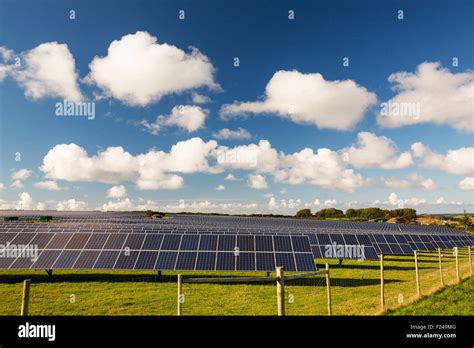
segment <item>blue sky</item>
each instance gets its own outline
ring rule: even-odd
[[[473,61],[473,4],[469,1],[420,1],[409,3],[402,1],[87,1],[0,1],[2,62],[0,68],[0,156],[1,208],[84,209],[127,209],[148,207],[175,210],[183,199],[187,210],[242,212],[267,211],[290,213],[305,206],[315,210],[331,205],[345,210],[350,206],[413,207],[422,212],[460,212],[473,209]],[[257,143],[267,139],[272,151],[258,154],[256,166],[216,165],[216,152]],[[95,118],[56,116],[55,104],[79,94],[82,102],[95,103]],[[184,160],[191,168],[183,168],[182,157],[171,156],[141,169],[139,154],[153,158],[153,148],[169,155],[171,147],[181,141],[188,145],[179,150],[189,155],[201,143],[212,149]],[[412,102],[421,105],[418,117],[391,115],[388,124],[380,120],[381,104],[390,100],[396,103]],[[108,163],[92,157],[101,152],[120,145],[127,154]],[[242,127],[248,135],[244,139],[218,138],[214,135],[224,128],[235,131]],[[41,167],[49,151],[59,144],[73,144],[87,152],[86,159],[71,147],[56,148],[48,158],[48,167]],[[125,60],[121,53],[133,51],[134,43],[141,41],[145,46]],[[211,99],[199,104],[191,99],[194,92]],[[172,114],[172,108],[187,104],[187,112]],[[144,126],[145,121],[160,128],[152,135]],[[265,95],[265,88],[272,80],[274,95]],[[121,47],[112,53],[108,48],[115,39]],[[164,43],[175,47],[172,56],[166,52]],[[173,78],[165,74],[179,66]],[[185,20],[178,19],[180,9],[185,11]],[[233,181],[223,179],[230,173],[237,178]],[[349,58],[349,66],[343,66],[343,57]],[[179,65],[179,54],[188,61]],[[199,138],[200,143],[190,144],[191,138]],[[14,160],[16,152],[21,153],[21,161]],[[127,162],[121,167],[116,164],[127,157]],[[238,68],[233,65],[236,56],[240,60]],[[75,19],[70,19],[70,10],[75,10]],[[15,58],[20,58],[21,66],[15,66]],[[114,185],[116,194],[106,192]],[[193,57],[192,46],[200,53]],[[94,72],[90,64],[97,58]],[[307,147],[312,153],[299,153]],[[116,74],[109,71],[118,64]],[[297,110],[288,113],[287,105]],[[366,140],[367,148],[357,142]],[[295,19],[288,19],[290,9]],[[233,111],[225,113],[228,104]]]

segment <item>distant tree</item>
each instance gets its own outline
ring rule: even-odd
[[[353,218],[358,217],[358,214],[356,210],[351,208],[346,210],[345,215],[348,218]]]
[[[296,213],[296,217],[299,218],[310,218],[312,215],[310,209],[301,209]]]
[[[411,208],[405,208],[403,209],[396,209],[391,211],[390,213],[391,217],[402,217],[406,219],[413,219],[417,217],[416,210]]]
[[[315,217],[320,219],[333,218],[341,218],[345,217],[345,216],[342,210],[337,209],[333,208],[326,208],[328,209],[323,209],[315,213]]]
[[[360,212],[359,216],[363,218],[365,218],[369,220],[379,219],[383,219],[387,217],[388,213],[387,211],[379,208],[373,207],[368,208],[360,209]]]

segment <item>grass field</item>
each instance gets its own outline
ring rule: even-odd
[[[19,315],[21,305],[22,283],[24,279],[31,279],[30,315],[175,315],[177,297],[176,272],[164,272],[160,278],[155,272],[119,271],[56,271],[50,279],[43,270],[32,271],[0,271],[0,315]],[[183,288],[185,296],[182,315],[276,315],[276,288],[273,283],[225,284],[185,284]],[[321,270],[326,262],[330,263],[333,315],[371,315],[382,314],[380,310],[380,273],[378,261],[345,261],[340,267],[337,260],[316,260]],[[324,275],[285,282],[286,315],[327,315],[326,292]],[[385,296],[386,308],[393,309],[412,302],[416,299],[415,271],[413,257],[385,256]],[[422,296],[433,294],[440,286],[440,282],[437,253],[420,253],[419,261]],[[444,253],[443,263],[445,284],[456,283],[455,260],[451,250]],[[448,313],[457,314],[474,314],[472,307],[472,279],[466,283],[471,292],[471,305],[468,309],[460,301],[467,300],[463,291],[451,290],[454,295],[460,297],[458,304]],[[231,272],[180,272],[184,275],[201,276],[255,276],[264,274],[252,272],[243,273]],[[421,302],[393,312],[395,314],[428,314]],[[466,247],[460,250],[460,272],[462,277],[469,277],[469,270]]]
[[[421,299],[409,305],[387,313],[390,315],[437,315],[441,316],[458,315],[473,315],[474,311],[474,278],[471,277],[463,280],[460,284],[454,285],[441,289],[432,295]]]

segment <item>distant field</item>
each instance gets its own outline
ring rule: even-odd
[[[22,281],[27,278],[32,279],[30,307],[30,315],[176,315],[177,288],[176,281],[176,272],[163,272],[163,277],[158,277],[155,272],[115,271],[55,271],[51,280],[43,270],[33,271],[0,271],[0,315],[19,315],[21,303]],[[183,315],[276,315],[276,288],[273,283],[259,284],[183,284],[185,302],[183,306]],[[324,262],[329,262],[331,271],[333,315],[371,315],[380,314],[380,277],[378,261],[345,261],[340,267],[337,260],[318,260],[318,267],[323,268]],[[325,279],[322,275],[286,283],[286,315],[327,315]],[[415,276],[413,257],[387,256],[385,260],[385,300],[388,308],[395,308],[413,301],[416,297]],[[420,271],[422,295],[432,294],[440,286],[437,253],[420,255]],[[455,283],[455,264],[452,252],[446,252],[443,264],[446,284]],[[255,276],[263,273],[213,272],[181,272],[186,275],[201,276]],[[469,270],[465,248],[460,251],[461,275],[467,278]],[[423,309],[411,311],[411,305],[393,314],[431,314]],[[464,309],[457,313],[458,307],[453,307],[452,313],[461,314],[474,314],[473,308],[460,305]],[[455,291],[450,295],[465,301],[464,290],[460,292]],[[472,279],[467,283],[472,294]]]
[[[389,313],[389,315],[437,315],[441,316],[456,315],[474,315],[474,280],[472,277],[462,281],[460,284],[454,285],[441,289],[431,296],[424,298],[409,305]]]

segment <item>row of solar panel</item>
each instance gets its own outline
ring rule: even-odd
[[[259,229],[280,229],[293,230],[310,229],[329,230],[333,229],[352,230],[375,230],[383,232],[412,232],[451,233],[456,231],[445,226],[433,226],[402,224],[390,224],[361,222],[305,220],[277,219],[247,219],[240,221],[236,221],[235,218],[228,220],[212,217],[207,217],[203,220],[197,220],[193,218],[180,216],[173,219],[159,220],[132,219],[128,218],[119,220],[109,218],[97,219],[59,220],[61,225],[65,225],[76,226],[80,225],[84,226],[91,225],[116,227],[126,225],[137,226],[161,226],[171,228],[188,228],[201,230],[203,229],[224,228]],[[28,224],[27,220],[20,220],[18,221],[4,222],[0,220],[0,227],[9,226],[13,226],[17,224]]]
[[[40,249],[61,249],[120,250],[124,249],[135,250],[164,250],[173,251],[177,250],[196,251],[233,251],[237,250],[242,251],[295,252],[311,252],[308,236],[276,236],[242,235],[177,234],[113,234],[101,233],[97,234],[79,233],[21,233],[17,234],[3,233],[0,236],[0,244],[33,245]]]
[[[133,250],[129,251],[107,250],[39,250],[39,257],[35,260],[30,257],[18,257],[0,258],[0,268],[7,269],[104,269],[129,270],[197,270],[274,271],[276,266],[282,266],[287,271],[309,272],[317,270],[311,253],[277,253],[241,252],[237,254],[232,252],[194,252],[182,251],[178,252],[168,251],[159,251]]]
[[[231,234],[260,235],[264,234],[273,235],[277,234],[288,235],[308,235],[321,233],[328,234],[333,234],[340,233],[344,235],[350,234],[363,235],[371,234],[376,235],[381,235],[380,231],[364,231],[364,233],[357,231],[353,231],[353,233],[349,233],[346,231],[336,230],[332,230],[328,233],[319,231],[293,231],[289,233],[286,231],[277,230],[273,231],[253,230],[210,230],[204,230],[200,231],[196,230],[182,230],[160,229],[145,230],[141,229],[129,229],[125,228],[111,229],[89,229],[83,228],[71,229],[59,227],[49,228],[40,227],[34,228],[29,226],[22,228],[10,228],[2,230],[0,227],[0,233],[22,233],[26,232],[31,233],[74,233],[78,232],[89,233],[162,233],[195,234]],[[474,241],[474,236],[466,233],[458,232],[457,234],[448,234],[453,237],[466,237]],[[390,235],[411,235],[413,234],[397,233],[396,233]],[[420,235],[428,235],[426,234],[417,234]]]

